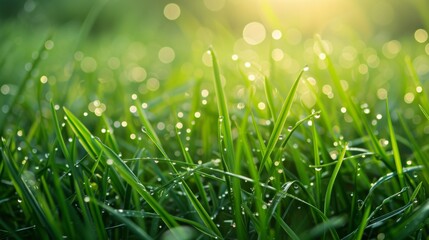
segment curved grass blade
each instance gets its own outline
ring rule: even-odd
[[[104,209],[124,224],[129,229],[135,233],[139,238],[149,240],[154,239],[150,236],[140,227],[126,217],[122,215],[115,209],[103,203],[98,201],[94,199],[89,200],[96,203],[96,204]]]
[[[169,228],[177,227],[178,225],[172,216],[167,212],[164,209],[158,202],[158,201],[151,196],[149,192],[147,192],[144,186],[131,170],[114,151],[105,145],[98,139],[92,136],[88,130],[71,112],[66,109],[64,109],[67,116],[72,129],[78,137],[84,146],[88,153],[94,155],[98,152],[103,153],[112,161],[116,169],[124,180],[145,199],[155,212],[159,214],[162,219]],[[122,186],[123,193],[125,191]]]
[[[277,120],[275,124],[267,145],[267,148],[262,159],[259,169],[259,174],[261,174],[263,168],[266,167],[269,172],[270,167],[271,169],[272,163],[267,161],[274,149],[278,141],[289,114],[291,106],[293,102],[296,91],[301,78],[304,72],[304,69],[300,71],[300,72],[297,78],[293,84],[286,99],[285,100],[281,109]]]
[[[338,174],[345,156],[348,147],[347,145],[343,147],[343,150],[342,150],[337,163],[329,181],[326,191],[324,207],[324,213],[326,216],[329,211],[331,196],[333,187],[334,187],[335,180]]]
[[[138,115],[143,126],[142,130],[150,139],[151,140],[166,159],[169,159],[168,155],[162,146],[161,142],[155,131],[150,123],[146,114],[141,106],[141,105],[140,101],[136,100],[137,109]]]
[[[53,224],[51,216],[48,217],[39,201],[21,177],[15,165],[10,157],[10,152],[5,147],[3,141],[0,141],[1,157],[2,162],[5,162],[5,165],[12,179],[12,181],[18,194],[20,195],[23,201],[34,214],[37,220],[50,237],[50,238],[57,239],[61,238],[61,234],[57,226]]]
[[[289,227],[286,223],[279,215],[275,215],[276,220],[287,234],[290,238],[290,239],[295,240],[300,240],[300,239],[297,234],[293,231],[293,229]]]
[[[55,127],[55,131],[57,136],[57,140],[64,155],[66,159],[70,162],[71,162],[71,160],[70,155],[65,143],[64,138],[62,135],[60,126],[56,112],[53,102],[51,100],[50,106],[51,104],[51,111],[53,118],[54,125]]]
[[[67,115],[67,120],[74,133],[76,134],[79,140],[79,141],[88,153],[90,157],[96,160],[99,158],[99,154],[101,153],[101,147],[96,143],[95,138],[88,130],[68,109],[64,108],[62,109],[64,110],[66,117]]]
[[[429,115],[423,107],[424,106],[419,105],[420,108],[422,112],[426,118],[428,121],[429,119]]]
[[[377,188],[383,183],[390,180],[396,176],[397,176],[397,173],[395,172],[391,172],[380,178],[373,184],[372,185],[368,193],[368,194],[363,202],[363,206],[366,202],[368,202],[372,194],[375,190]],[[413,167],[404,168],[403,170],[403,173],[411,173],[416,171],[420,171],[424,169],[423,166],[415,166]]]
[[[198,215],[204,223],[213,233],[215,235],[218,237],[222,236],[218,228],[201,203],[200,203],[195,195],[187,184],[184,180],[180,180],[182,181],[182,188],[186,193],[188,197],[188,199],[198,214]],[[187,163],[191,163],[193,162],[190,155],[188,151],[186,151],[180,138],[178,134],[176,134],[181,148],[184,155]],[[196,179],[196,183],[199,185],[199,189],[203,190],[203,187],[200,179],[198,178],[194,178]],[[205,196],[205,192],[200,193],[204,196]],[[199,176],[198,174],[195,176]]]
[[[158,202],[155,198],[153,198],[140,181],[129,168],[116,153],[104,144],[100,142],[105,154],[113,161],[113,164],[119,173],[127,183],[143,197],[156,213],[160,215],[161,218],[169,228],[177,227],[178,225],[174,219]]]
[[[388,236],[391,236],[388,238],[394,239],[398,239],[398,240],[407,238],[417,231],[418,229],[422,228],[429,217],[429,201],[428,199],[425,203],[418,208],[410,215],[406,217],[399,222],[399,225],[392,229]]]
[[[227,105],[227,101],[224,90],[222,85],[219,66],[216,55],[213,48],[210,46],[209,52],[212,58],[212,62],[214,75],[215,89],[217,100],[219,115],[221,121],[220,124],[224,134],[223,140],[226,151],[221,153],[226,157],[222,157],[224,166],[226,167],[226,170],[235,173],[239,173],[239,169],[234,169],[235,165],[234,160],[235,153],[234,147],[231,126],[231,122],[229,114]],[[241,212],[241,188],[240,183],[237,179],[233,179],[229,185],[229,181],[227,178],[228,187],[232,189],[232,194],[229,195],[233,204],[232,208],[235,222],[236,224],[236,230],[238,239],[242,239],[243,240],[247,238],[247,230],[242,217]]]

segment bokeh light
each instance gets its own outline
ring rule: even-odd
[[[181,10],[179,6],[180,5],[178,5],[174,3],[168,3],[164,8],[164,16],[169,20],[175,20],[179,18],[181,14]]]
[[[243,30],[243,38],[245,42],[251,45],[256,45],[261,43],[265,40],[266,36],[266,31],[265,27],[262,23],[258,22],[251,22],[246,25]]]

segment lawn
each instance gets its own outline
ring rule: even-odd
[[[328,239],[429,239],[429,96],[429,19],[427,15],[429,4],[424,0],[400,1],[280,0],[210,0],[196,1],[100,0],[94,1],[0,0],[0,239]]]

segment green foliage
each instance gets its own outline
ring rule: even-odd
[[[9,20],[0,26],[0,32],[11,35],[0,43],[0,151],[0,239],[252,239],[425,239],[429,237],[428,166],[429,102],[427,88],[429,44],[416,41],[406,33],[394,41],[384,35],[364,42],[351,30],[330,30],[342,35],[338,38],[328,32],[312,37],[303,33],[298,42],[276,37],[258,45],[244,44],[242,39],[236,40],[235,29],[225,21],[208,23],[191,18],[203,14],[191,8],[192,4],[183,3],[182,15],[176,22],[155,16],[166,7],[160,3],[152,4],[153,13],[142,6],[132,10],[118,1],[99,0],[82,12],[72,8],[63,14],[76,15],[80,20],[64,23],[52,8],[68,4],[51,6],[41,3],[46,12],[32,11],[27,2],[16,21]],[[267,18],[266,28],[275,27],[290,35],[295,31],[289,26],[283,27],[269,3],[260,5]],[[144,31],[134,26],[140,13],[124,16],[121,23],[109,22],[109,16],[145,8],[144,21],[157,20],[144,25]],[[26,24],[32,17],[41,23],[55,15],[60,26],[46,24],[34,31]],[[416,6],[428,5],[423,1],[415,0]],[[19,45],[27,36],[29,44]]]

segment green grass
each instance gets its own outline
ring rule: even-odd
[[[103,31],[103,22],[123,11],[124,7],[113,1],[98,1],[81,15],[80,22],[62,23],[58,26],[41,25],[34,34],[27,33],[33,25],[25,25],[33,13],[23,12],[20,21],[5,21],[0,30],[10,36],[0,43],[0,51],[16,45],[18,49],[0,55],[0,150],[0,239],[295,239],[427,239],[429,235],[429,205],[427,193],[429,189],[429,126],[428,72],[425,67],[429,66],[428,45],[415,41],[412,35],[405,33],[398,37],[402,50],[393,56],[381,49],[387,40],[372,39],[365,43],[355,35],[336,37],[328,33],[314,36],[304,35],[301,43],[293,45],[289,41],[268,39],[258,46],[247,46],[252,52],[238,50],[234,28],[225,24],[212,23],[213,36],[200,29],[204,24],[191,17],[192,8],[184,8],[178,23],[156,18],[155,13],[148,12],[143,18],[160,20],[147,25],[148,31],[137,32],[132,25],[138,16],[131,13],[109,31]],[[169,44],[175,48],[175,59],[170,63],[162,63],[158,58],[158,49]],[[282,49],[288,58],[277,62],[271,57],[272,49]],[[272,15],[267,21],[287,33],[288,27],[280,25],[281,20]],[[269,4],[263,4],[264,14],[276,14]],[[177,46],[170,42],[169,32],[178,34]],[[355,51],[354,59],[344,60],[351,48]],[[26,37],[29,43],[25,46],[16,41]],[[202,39],[211,35],[213,47]],[[195,31],[203,31],[198,40],[193,39]],[[166,28],[153,36],[149,31]],[[416,5],[425,5],[424,1],[416,1]],[[160,12],[164,6],[155,4]],[[235,53],[239,59],[230,60]]]

